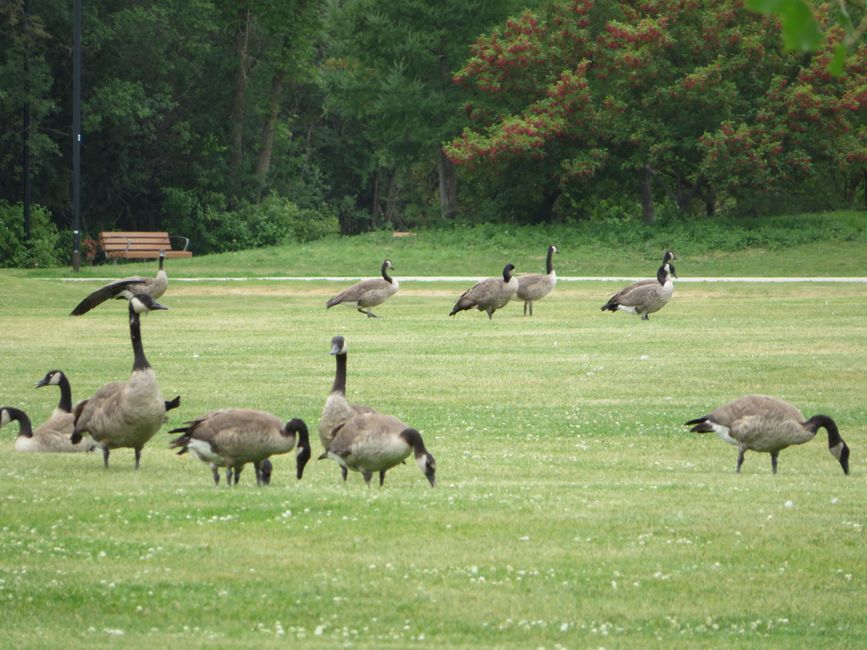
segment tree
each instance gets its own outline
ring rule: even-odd
[[[321,75],[332,127],[341,131],[340,148],[352,148],[354,163],[348,173],[367,189],[363,198],[376,223],[391,222],[398,218],[399,206],[405,202],[404,192],[411,192],[418,202],[424,203],[431,188],[428,179],[433,175],[442,218],[457,213],[455,179],[451,161],[443,154],[440,143],[458,133],[462,123],[460,90],[451,83],[452,70],[462,61],[467,46],[478,33],[506,15],[511,2],[467,0],[432,3],[422,0],[383,2],[376,0],[332,1],[328,6],[328,35]]]
[[[709,214],[716,210],[718,190],[736,188],[736,183],[721,183],[723,158],[709,154],[712,134],[739,133],[732,125],[765,119],[760,111],[788,111],[793,97],[775,103],[769,95],[776,80],[797,78],[804,60],[782,52],[774,23],[745,11],[739,1],[704,2],[696,0],[602,2],[575,0],[551,2],[538,12],[526,12],[475,42],[471,57],[455,77],[457,82],[476,91],[469,110],[478,125],[447,145],[447,151],[454,162],[476,168],[518,159],[529,165],[544,168],[567,202],[577,206],[593,189],[588,185],[614,181],[630,188],[641,204],[644,221],[652,222],[655,216],[655,197],[662,188],[683,212],[690,213],[698,197]],[[776,144],[769,142],[764,151],[748,148],[746,159],[777,156]],[[762,180],[754,178],[754,187],[777,183],[771,162]],[[836,132],[831,112],[818,114],[826,133]],[[792,161],[799,158],[795,139],[781,142]],[[739,168],[746,177],[761,173],[761,167]],[[828,77],[826,91],[841,89]]]

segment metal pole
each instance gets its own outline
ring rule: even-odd
[[[29,242],[32,236],[31,219],[31,202],[32,196],[31,173],[31,122],[30,103],[31,99],[30,68],[30,30],[31,0],[25,0],[24,7],[25,31],[25,58],[24,62],[25,82],[25,98],[23,110],[23,159],[22,170],[24,190],[23,213],[24,241]]]
[[[73,148],[73,250],[72,263],[74,272],[78,272],[80,265],[80,183],[81,113],[80,109],[81,89],[81,0],[74,0],[73,43],[73,122],[72,126]]]

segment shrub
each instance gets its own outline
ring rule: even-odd
[[[0,267],[10,268],[15,267],[39,267],[60,266],[64,261],[66,256],[61,249],[61,238],[48,210],[42,206],[36,205],[31,206],[31,239],[26,243],[24,239],[23,205],[19,203],[13,204],[0,200]]]
[[[274,245],[290,241],[309,241],[339,232],[338,219],[327,209],[317,210],[301,208],[291,201],[275,194],[270,195],[257,204],[244,204],[235,209],[226,209],[224,197],[214,195],[205,206],[189,192],[175,188],[167,188],[165,210],[174,216],[175,231],[191,238],[191,245],[197,253],[241,250]]]

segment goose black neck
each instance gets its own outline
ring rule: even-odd
[[[546,268],[546,273],[550,275],[553,271],[553,258],[554,248],[550,246],[547,253]]]
[[[668,273],[667,265],[663,264],[658,270],[657,275],[657,281],[662,285],[664,285],[667,279]]]
[[[9,415],[10,419],[19,422],[20,429],[19,436],[23,436],[29,438],[33,437],[32,425],[30,419],[24,411],[16,408],[6,407],[5,409]]]
[[[339,392],[345,394],[347,363],[347,357],[346,353],[340,353],[335,355],[336,359],[336,371],[334,381],[332,388],[332,392]]]
[[[164,269],[164,259],[166,258],[162,254],[159,258],[159,268],[158,266],[159,271],[163,271]]]
[[[388,274],[388,265],[385,263],[382,264],[381,271],[382,277],[388,282],[391,284],[393,281],[392,277]]]
[[[511,270],[507,268],[504,268],[503,273],[503,278],[505,283],[509,283],[511,279],[512,275]]]
[[[133,372],[139,370],[144,370],[151,367],[144,353],[142,344],[140,322],[140,315],[134,309],[130,301],[129,314],[130,312],[130,335],[134,356]]]
[[[825,428],[828,434],[828,445],[830,449],[843,442],[836,424],[831,417],[823,415],[815,415],[806,421],[805,425],[809,430],[815,434],[819,428]]]
[[[417,457],[421,456],[427,453],[427,451],[420,433],[416,429],[408,428],[402,431],[400,435],[414,450],[414,455]]]
[[[72,413],[72,406],[71,387],[69,381],[65,375],[61,373],[58,385],[60,389],[60,399],[58,405],[59,409],[67,413]]]

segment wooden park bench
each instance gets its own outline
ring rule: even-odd
[[[104,231],[99,234],[99,246],[104,252],[107,259],[155,259],[159,257],[160,251],[164,251],[166,257],[192,257],[192,252],[188,250],[189,239],[181,236],[171,236],[166,232],[140,232],[132,231],[120,232]],[[173,249],[171,243],[172,239],[182,240],[184,246],[180,249]]]

